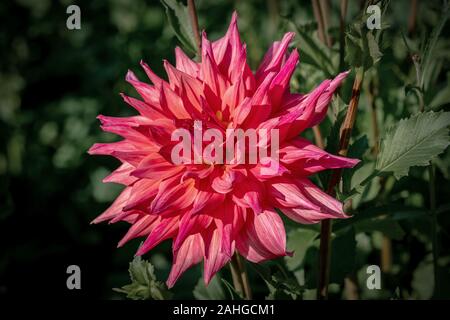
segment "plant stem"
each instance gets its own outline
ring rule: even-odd
[[[321,133],[320,127],[317,125],[313,127],[313,131],[316,144],[319,148],[324,149],[325,147],[323,137]]]
[[[252,294],[244,262],[237,252],[233,256],[230,262],[230,266],[233,280],[233,284],[237,292],[243,295],[247,301],[252,299]]]
[[[195,39],[197,46],[197,53],[200,58],[201,56],[201,36],[200,38],[198,19],[196,10],[195,1],[193,0],[188,0],[188,3],[187,1],[189,16],[190,16],[191,26]]]
[[[332,225],[331,220],[327,219],[322,221],[321,226],[320,242],[319,261],[319,274],[317,294],[317,299],[323,300],[328,298],[328,287],[330,272],[331,242],[331,235]],[[348,152],[349,143],[353,127],[355,122],[361,88],[364,76],[364,68],[358,68],[353,85],[352,95],[345,119],[344,120],[341,130],[339,148],[338,154],[342,156],[346,156]],[[327,193],[334,197],[336,193],[335,189],[339,182],[340,182],[342,171],[341,169],[336,169],[331,176],[327,190]]]
[[[412,0],[411,7],[411,9],[408,24],[408,34],[411,35],[415,32],[417,16],[417,0]]]
[[[320,7],[319,0],[312,0],[312,3],[314,15],[317,22],[318,28],[318,35],[320,40],[324,43],[326,43],[324,29],[321,12]]]
[[[244,262],[236,251],[229,264],[230,264],[234,287],[235,287],[236,291],[244,295],[244,297],[248,300],[252,299],[252,294],[247,273]],[[191,22],[191,27],[195,37],[197,46],[197,50],[199,59],[201,59],[201,40],[199,30],[198,19],[194,0],[188,0],[187,4]]]
[[[327,6],[328,4],[323,0],[313,0],[312,2],[313,10],[318,26],[318,31],[319,39],[329,47],[331,47],[331,41],[328,35],[328,21],[326,16],[327,12]]]
[[[324,31],[326,43],[326,44],[330,49],[332,46],[332,40],[330,36],[329,35],[328,31],[330,23],[329,21],[330,17],[329,0],[320,0],[320,6],[321,14],[323,22]]]

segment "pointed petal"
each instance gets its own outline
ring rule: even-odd
[[[150,211],[155,214],[160,213],[167,210],[178,210],[183,209],[191,205],[194,200],[198,190],[194,186],[195,182],[194,179],[187,179],[181,183],[179,182],[180,178],[176,175],[175,177],[164,180],[159,186],[158,194],[157,194],[150,207]]]
[[[132,71],[129,70],[126,76],[126,81],[132,85],[143,99],[147,103],[153,106],[158,109],[160,109],[159,96],[159,90],[155,87],[143,82],[139,81]]]
[[[193,265],[199,263],[202,259],[204,255],[204,244],[201,235],[198,233],[188,237],[183,243],[178,251],[174,253],[174,258],[172,268],[166,283],[169,288],[173,287],[175,283],[181,275],[183,273],[189,268]]]
[[[155,215],[144,215],[136,221],[130,228],[124,237],[120,241],[118,244],[118,247],[122,247],[125,243],[135,238],[141,237],[150,234],[152,230],[156,227],[160,220],[160,217]]]
[[[307,140],[302,138],[296,138],[285,144],[279,149],[280,161],[289,166],[296,175],[307,176],[327,169],[346,168],[351,168],[358,164],[360,160],[333,155],[319,148],[311,143]]]
[[[136,169],[134,167],[128,163],[124,162],[120,167],[115,170],[109,175],[102,180],[102,182],[107,183],[116,183],[126,185],[130,185],[137,181],[136,177],[131,176],[131,172]]]
[[[176,47],[175,52],[176,63],[176,67],[177,69],[190,75],[195,78],[198,77],[199,71],[199,65],[195,62],[190,59],[179,47]]]
[[[274,110],[277,110],[282,101],[283,96],[289,89],[289,85],[292,75],[293,74],[299,59],[299,55],[297,49],[294,49],[286,62],[279,72],[272,81],[269,89],[272,103]]]
[[[113,218],[121,213],[123,208],[128,200],[131,193],[131,188],[127,186],[122,192],[115,200],[111,206],[99,216],[92,221],[91,223],[95,224],[101,222],[113,219]]]
[[[177,232],[178,228],[179,216],[167,218],[162,218],[158,225],[155,227],[147,238],[137,251],[136,255],[140,256],[144,254],[166,239],[172,238]]]
[[[297,184],[305,195],[316,205],[320,207],[321,212],[333,215],[336,218],[348,218],[348,217],[343,210],[343,204],[320,189],[316,186],[307,178],[298,179]]]
[[[231,256],[226,254],[223,249],[223,230],[220,228],[214,227],[204,236],[205,248],[204,277],[204,281],[206,285],[208,285],[213,276],[231,259]]]
[[[232,198],[235,203],[239,206],[246,208],[251,208],[257,216],[259,214],[263,211],[264,197],[264,188],[263,184],[258,181],[254,178],[250,176],[245,178],[245,183],[236,183],[233,189],[233,193]]]
[[[155,74],[147,64],[142,60],[141,60],[140,64],[149,78],[155,86],[155,87],[159,88],[162,84],[165,81]]]
[[[287,255],[286,250],[286,236],[283,222],[277,213],[271,209],[267,209],[258,215],[251,214],[242,230],[236,243],[237,248],[240,254],[244,256],[248,260],[257,263],[267,260]]]
[[[131,188],[131,192],[128,200],[126,204],[123,209],[125,211],[136,209],[144,204],[149,205],[150,200],[154,198],[158,190],[159,180],[141,179],[135,183]]]
[[[159,100],[158,103],[158,108],[137,99],[128,96],[122,93],[121,92],[121,96],[125,102],[137,110],[141,115],[153,120],[163,118],[167,118],[161,111],[159,108]]]
[[[272,179],[266,182],[267,191],[272,204],[277,207],[284,208],[286,207],[291,208],[299,208],[313,210],[320,210],[320,207],[312,202],[302,191],[302,189],[297,185],[296,181],[290,178],[283,177]]]
[[[211,215],[205,214],[195,214],[192,210],[185,213],[180,220],[178,233],[174,241],[172,246],[174,251],[177,251],[184,242],[190,235],[204,231],[208,228],[211,223],[213,219]]]
[[[321,95],[317,101],[315,106],[315,110],[314,117],[308,125],[308,127],[312,127],[316,125],[322,121],[326,114],[328,109],[328,106],[336,89],[338,88],[349,73],[349,71],[339,73],[334,79],[330,81],[328,87]]]
[[[170,177],[175,175],[179,173],[185,169],[183,166],[170,163],[163,157],[157,153],[152,153],[141,161],[134,171],[130,174],[135,177],[157,180],[162,180]]]
[[[256,82],[261,83],[265,78],[268,73],[273,71],[277,72],[279,71],[286,56],[287,49],[290,42],[295,35],[293,32],[289,32],[284,35],[282,40],[274,42],[267,52],[262,61],[258,69],[255,74]]]

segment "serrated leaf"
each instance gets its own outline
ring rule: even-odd
[[[300,44],[299,48],[300,52],[303,57],[303,62],[314,66],[319,69],[323,71],[327,77],[332,77],[336,73],[336,69],[334,65],[330,56],[332,52],[328,47],[316,38],[311,35],[311,31],[308,25],[304,26],[298,25],[291,21],[290,21],[296,30],[298,34],[299,38],[298,43]]]
[[[368,31],[366,28],[362,27],[360,23],[355,23],[346,34],[345,41],[345,50],[346,54],[344,60],[351,66],[356,68],[363,67],[366,71],[381,59],[382,54],[379,48],[379,45],[372,31]]]
[[[408,174],[409,168],[413,166],[423,166],[428,165],[431,159],[444,151],[449,144],[448,127],[450,124],[450,112],[443,112],[437,113],[430,111],[431,112],[417,114],[407,119],[403,119],[394,127],[389,130],[383,140],[380,154],[377,160],[376,169],[379,173],[392,172],[397,179]]]
[[[221,284],[221,277],[217,274],[213,277],[208,286],[205,286],[204,282],[202,278],[200,278],[193,292],[194,297],[198,300],[222,300],[227,299],[223,288]]]
[[[181,43],[183,47],[187,51],[191,54],[197,54],[196,46],[196,42],[194,34],[191,28],[191,24],[187,6],[179,1],[175,0],[161,0],[161,2],[165,8],[168,21],[178,39]]]
[[[172,295],[168,290],[164,283],[157,281],[154,272],[154,266],[149,262],[141,259],[141,257],[135,257],[129,267],[129,272],[132,283],[124,286],[121,288],[113,288],[114,291],[126,294],[128,299],[139,300],[164,300],[169,299]]]
[[[363,58],[363,44],[361,39],[361,35],[359,30],[355,28],[350,30],[346,35],[345,40],[345,58],[344,58],[348,65],[355,67],[361,67],[363,64],[362,56]]]
[[[379,48],[379,46],[373,34],[374,33],[369,32],[368,34],[367,32],[367,45],[369,50],[369,54],[372,59],[372,64],[374,64],[380,60],[382,56],[382,54]]]

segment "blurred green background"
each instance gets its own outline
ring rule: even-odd
[[[142,79],[146,79],[139,67],[140,58],[146,61],[159,75],[163,75],[162,58],[174,62],[174,47],[179,44],[166,20],[163,6],[157,1],[134,0],[84,1],[16,0],[0,2],[0,49],[0,295],[23,297],[53,296],[87,298],[124,298],[111,290],[129,282],[127,268],[139,243],[138,239],[119,249],[114,248],[127,229],[127,224],[89,225],[90,221],[108,207],[120,190],[120,186],[101,183],[102,179],[119,164],[117,160],[105,157],[89,157],[86,151],[95,142],[113,141],[116,137],[101,132],[96,116],[100,114],[119,116],[133,114],[133,110],[122,102],[119,92],[137,96],[124,80],[127,70],[132,69]],[[395,204],[418,210],[410,214],[388,209],[385,214],[397,214],[388,228],[358,229],[350,238],[341,240],[350,242],[352,257],[346,249],[337,259],[343,275],[337,276],[331,289],[331,298],[346,298],[344,275],[359,278],[361,298],[431,298],[433,291],[432,266],[430,258],[430,230],[428,220],[423,214],[414,214],[429,206],[426,169],[414,167],[409,176],[398,181],[390,181],[384,200],[377,197],[382,191],[374,189],[356,200],[361,211],[379,204]],[[251,66],[255,67],[269,45],[294,25],[303,26],[316,38],[313,10],[310,1],[213,1],[199,0],[197,4],[200,26],[215,40],[225,32],[233,9],[238,10],[241,35],[246,42]],[[378,117],[381,132],[393,121],[409,114],[415,102],[415,95],[405,95],[405,88],[414,78],[414,69],[400,35],[400,29],[407,33],[411,2],[404,0],[391,2],[386,18],[389,28],[383,41],[383,58],[377,67],[378,81],[375,98],[379,106]],[[439,219],[440,266],[443,282],[440,297],[450,298],[449,199],[450,184],[448,179],[449,155],[447,151],[439,160],[437,175]],[[364,267],[370,264],[379,264],[383,235],[392,238],[392,266],[383,279],[383,290],[370,291],[364,288]],[[408,34],[413,45],[429,35],[440,14],[441,1],[421,1],[414,29]],[[446,25],[439,40],[439,68],[433,83],[433,94],[427,99],[449,91],[450,36]],[[307,91],[326,77],[324,72],[302,61],[302,44],[299,38],[295,44],[300,48],[301,64],[293,82],[294,90]],[[155,266],[158,279],[165,280],[171,263],[170,243],[163,243],[146,256]],[[173,289],[176,298],[193,298],[193,290],[202,274],[198,265],[184,275]],[[304,299],[313,286],[304,275],[314,273],[314,268],[280,260],[266,265],[272,269],[278,262],[305,288]],[[308,249],[305,260],[315,260],[317,252],[306,246],[309,231],[291,223],[287,225],[290,246]],[[369,96],[362,92],[355,136],[367,132],[372,149]],[[82,290],[69,291],[66,287],[66,267],[71,264],[80,265],[82,272]],[[81,30],[67,30],[66,25],[66,7],[75,3],[81,7]],[[255,296],[262,299],[270,292],[254,269],[250,268],[250,275]],[[330,35],[338,39],[339,1],[330,1]],[[362,8],[358,1],[350,1],[347,17],[349,24]],[[449,110],[448,98],[436,108]],[[325,136],[330,129],[330,122],[321,125]],[[222,275],[229,278],[228,269],[224,268]],[[350,78],[344,89],[349,92]]]

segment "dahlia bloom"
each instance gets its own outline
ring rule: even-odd
[[[288,46],[294,34],[288,33],[269,48],[256,72],[252,72],[246,61],[246,46],[241,42],[237,25],[237,17],[234,13],[225,37],[211,43],[203,32],[201,62],[192,61],[177,47],[175,51],[176,66],[164,61],[168,82],[157,76],[146,63],[140,62],[152,85],[140,81],[130,70],[125,79],[136,89],[143,101],[122,94],[123,100],[138,111],[139,115],[121,118],[99,115],[103,130],[117,134],[125,138],[119,142],[94,144],[89,151],[90,154],[115,156],[123,164],[103,181],[122,184],[126,187],[110,207],[92,222],[128,222],[132,225],[118,246],[134,238],[146,237],[136,254],[143,255],[166,239],[172,239],[173,263],[167,284],[171,288],[186,269],[204,260],[204,278],[206,285],[218,270],[228,262],[235,251],[254,263],[287,255],[285,229],[277,208],[290,219],[303,224],[315,223],[328,218],[346,218],[342,204],[322,191],[309,180],[309,176],[325,169],[353,167],[359,161],[329,154],[299,136],[301,132],[321,122],[334,92],[346,76],[347,71],[330,80],[325,80],[309,94],[291,93],[289,89],[290,80],[300,57],[296,49],[289,53]],[[170,138],[175,129],[184,128],[193,135],[194,121],[200,121],[203,129],[214,128],[222,132],[230,128],[279,130],[276,170],[264,170],[272,160],[269,156],[255,164],[235,163],[217,163],[203,159],[200,163],[175,163],[170,156],[175,143]]]

